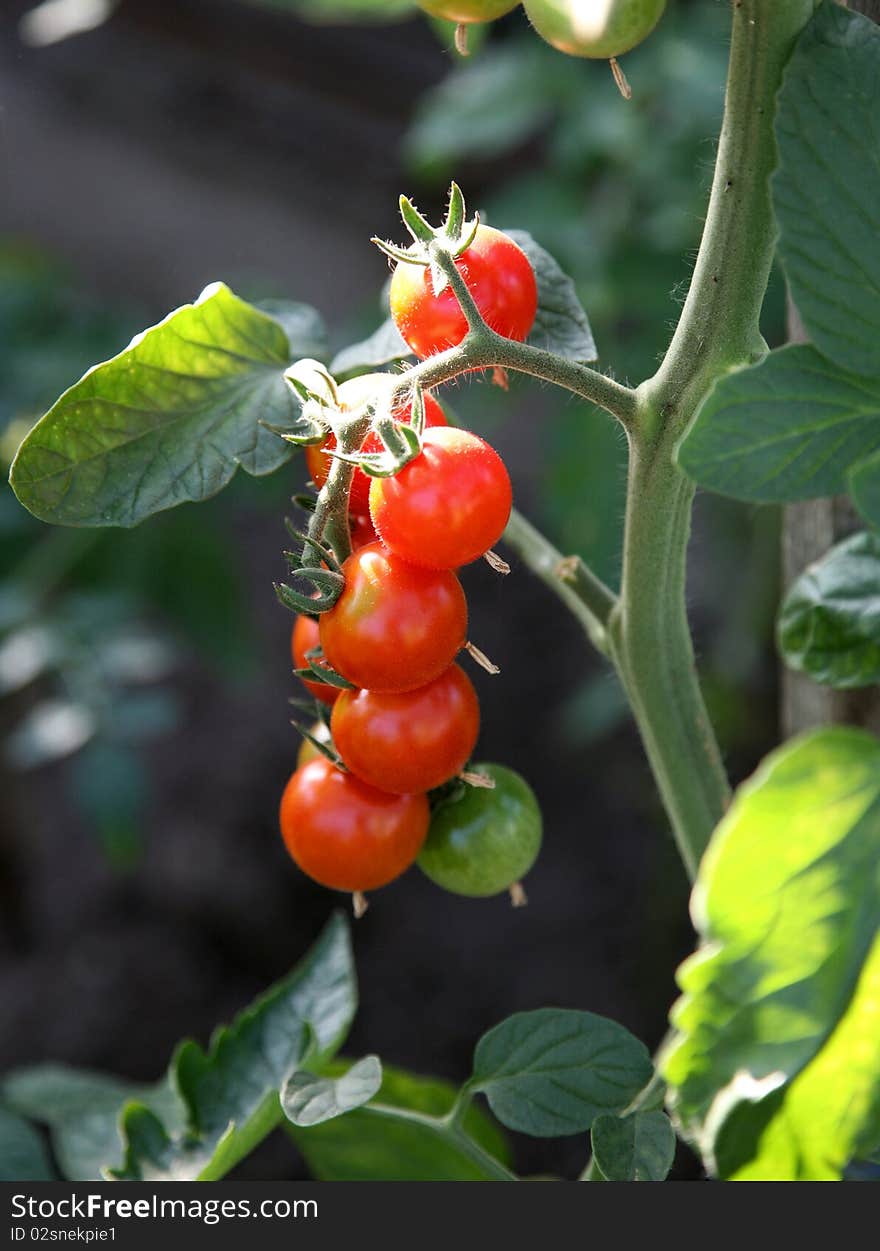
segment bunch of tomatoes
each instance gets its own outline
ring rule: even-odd
[[[494,670],[467,638],[467,603],[456,570],[491,552],[507,524],[512,504],[511,482],[501,457],[476,434],[451,426],[435,397],[426,392],[419,451],[391,476],[369,476],[360,466],[354,470],[347,503],[352,552],[341,565],[342,589],[335,602],[318,616],[299,614],[291,633],[294,665],[312,695],[329,710],[329,725],[307,737],[280,804],[281,832],[290,855],[306,874],[326,887],[352,893],[363,907],[363,894],[391,882],[417,861],[439,885],[459,894],[484,897],[510,888],[516,903],[523,900],[519,881],[536,859],[541,840],[541,815],[534,796],[522,777],[499,765],[469,766],[481,723],[478,698],[470,678],[456,661],[463,648]],[[503,233],[480,224],[454,262],[486,322],[500,335],[524,341],[538,309],[536,278],[526,255]],[[421,359],[462,342],[468,326],[450,287],[436,293],[427,265],[398,263],[391,282],[391,315],[412,351]],[[337,446],[334,434],[305,449],[313,485],[324,490]],[[377,389],[376,374],[345,381],[335,392],[340,412],[358,410]],[[372,428],[362,443],[361,454],[380,452],[382,444]],[[399,424],[412,423],[412,403],[393,413]],[[319,681],[322,671],[334,675],[331,684]]]

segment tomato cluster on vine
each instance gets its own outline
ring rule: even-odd
[[[305,449],[312,484],[326,493],[334,458],[354,460],[346,499],[351,552],[338,568],[339,594],[317,614],[299,614],[290,639],[294,668],[326,712],[309,737],[281,799],[281,833],[292,858],[306,874],[324,886],[358,895],[389,883],[423,855],[427,876],[456,893],[486,896],[514,886],[536,858],[541,836],[538,806],[525,782],[498,765],[469,769],[479,733],[481,708],[474,685],[457,660],[464,648],[494,671],[468,639],[468,607],[457,571],[491,551],[507,524],[512,505],[512,485],[501,456],[478,435],[451,425],[434,395],[419,393],[418,423],[414,417],[415,401],[395,404],[390,415],[394,427],[417,431],[417,443],[388,473],[374,467],[391,441],[387,426],[371,422],[354,457],[340,448],[333,428]],[[526,339],[538,309],[536,278],[526,255],[508,237],[477,224],[452,259],[487,325],[508,338]],[[425,263],[400,259],[391,284],[391,316],[414,352],[423,359],[464,339],[469,326],[450,288],[436,291]],[[345,417],[367,410],[389,376],[372,374],[332,386],[334,411]]]

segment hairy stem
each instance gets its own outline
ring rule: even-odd
[[[759,331],[759,319],[774,248],[775,232],[768,180],[776,159],[773,126],[774,99],[793,41],[812,13],[814,0],[735,0],[725,114],[704,234],[689,293],[670,346],[658,373],[639,389],[640,413],[632,433],[620,608],[610,626],[613,655],[623,678],[685,866],[692,877],[714,828],[729,802],[729,786],[697,678],[685,600],[686,555],[694,487],[676,466],[676,444],[716,380],[726,371],[760,358],[766,349]]]

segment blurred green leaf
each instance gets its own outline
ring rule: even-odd
[[[780,650],[785,661],[790,667],[808,674],[814,681],[841,689],[848,689],[880,683],[880,535],[861,531],[835,546],[796,580],[781,606],[777,631]]]
[[[0,1088],[3,1099],[15,1110],[35,1121],[49,1126],[55,1155],[63,1176],[71,1180],[99,1180],[104,1169],[122,1163],[122,1141],[119,1130],[119,1118],[122,1107],[128,1100],[137,1099],[149,1105],[168,1126],[183,1130],[183,1108],[166,1079],[154,1087],[137,1085],[105,1075],[54,1064],[46,1064],[14,1071],[6,1076]]]
[[[880,874],[880,742],[862,731],[838,727],[815,731],[774,752],[738,791],[702,862],[691,909],[703,945],[677,973],[683,995],[671,1013],[676,1035],[660,1066],[670,1088],[671,1106],[684,1134],[699,1148],[708,1169],[720,1177],[743,1180],[829,1180],[840,1178],[848,1161],[880,1146]]]
[[[39,1132],[22,1118],[0,1106],[0,1181],[5,1182],[27,1181],[51,1181],[55,1179],[48,1153]]]

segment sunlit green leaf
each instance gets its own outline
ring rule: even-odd
[[[282,374],[300,353],[278,321],[238,298],[220,283],[208,287],[194,304],[183,306],[140,335],[120,354],[92,369],[63,395],[26,437],[13,463],[10,480],[19,500],[39,518],[56,523],[81,526],[133,526],[152,514],[186,501],[205,500],[227,484],[239,466],[257,477],[278,468],[293,453],[290,446],[260,423],[288,429],[298,416],[298,406]]]
[[[306,1128],[328,1121],[352,1111],[369,1101],[380,1089],[382,1082],[382,1066],[377,1056],[368,1056],[354,1064],[340,1076],[321,1076],[303,1071],[294,1072],[280,1091],[283,1112],[294,1125]]]
[[[677,974],[683,994],[672,1013],[676,1036],[662,1064],[675,1114],[685,1135],[698,1147],[709,1170],[727,1179],[820,1180],[840,1178],[849,1160],[872,1152],[880,1140],[880,742],[862,731],[837,727],[813,732],[776,751],[739,790],[702,863],[691,909],[703,945]]]

